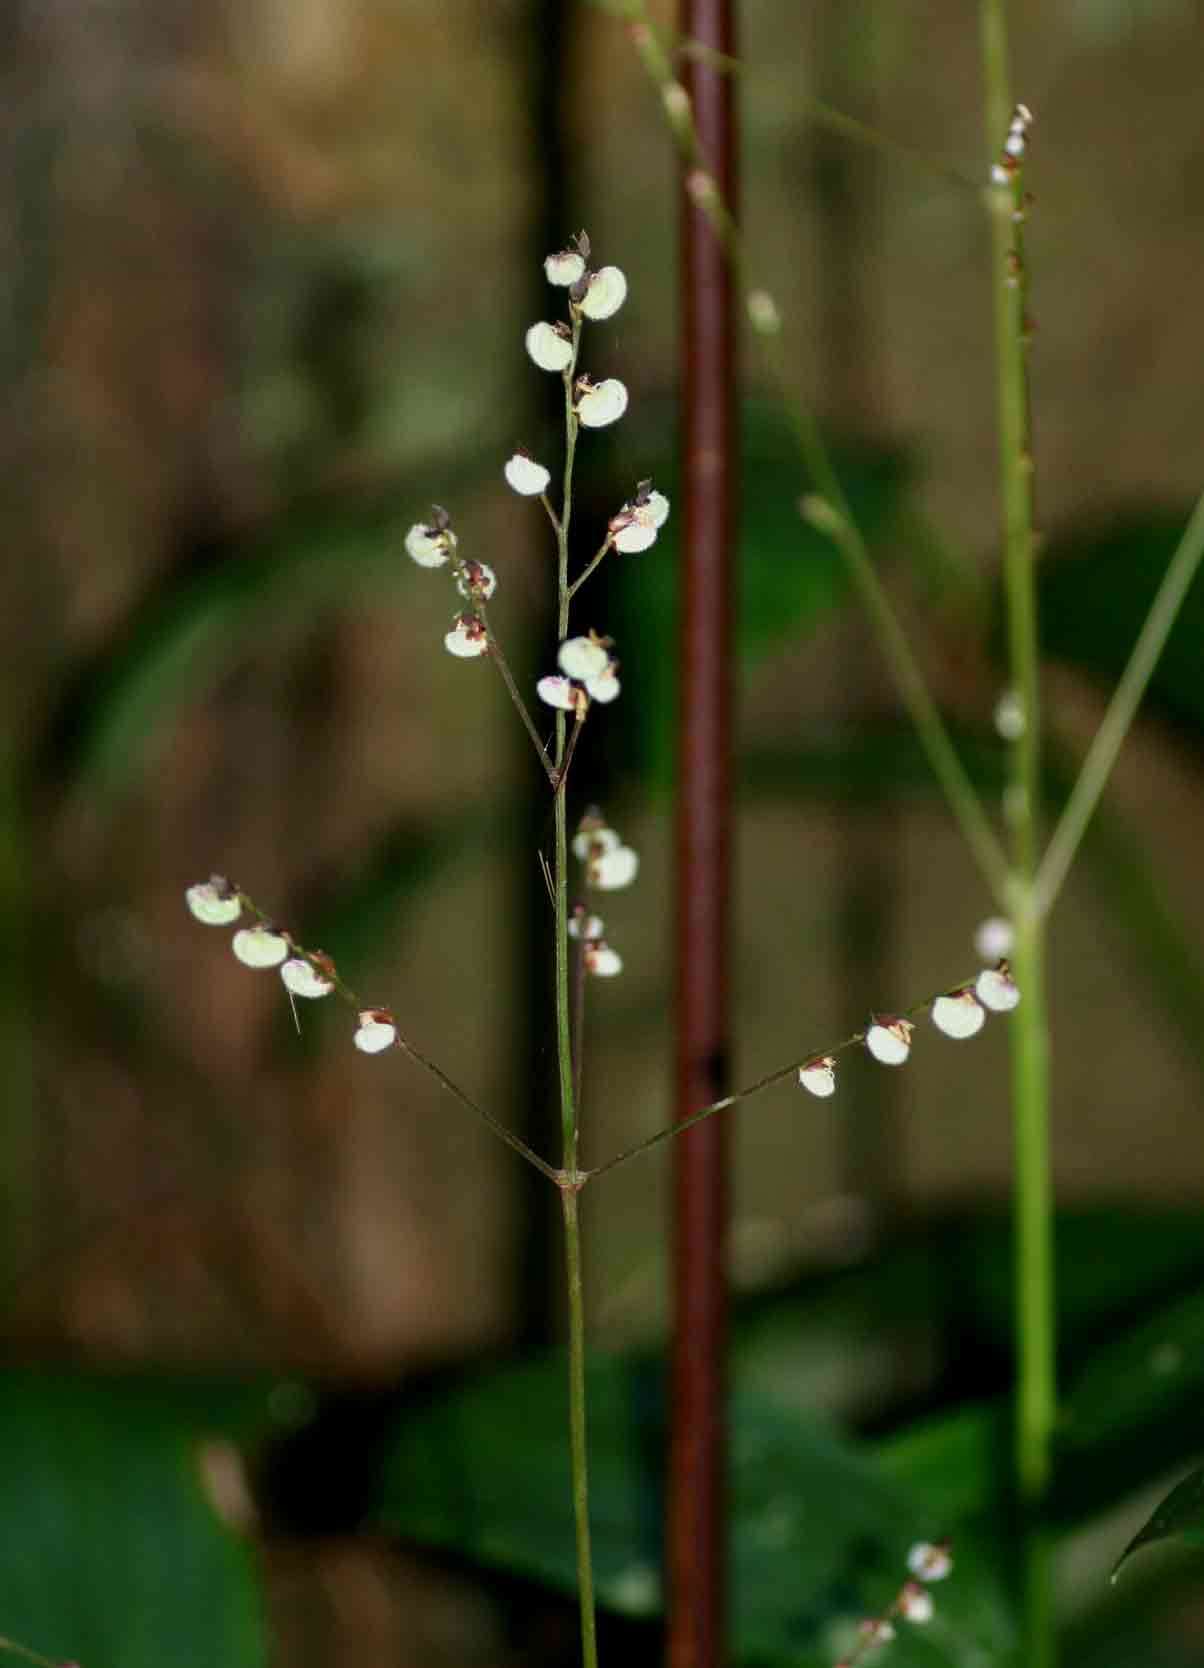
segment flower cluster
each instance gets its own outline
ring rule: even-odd
[[[457,537],[451,527],[448,512],[436,504],[429,523],[416,523],[409,530],[404,541],[407,552],[419,566],[430,569],[446,567],[450,562],[457,592],[473,606],[454,616],[451,630],[443,637],[446,650],[458,658],[474,658],[486,654],[490,646],[488,630],[479,608],[495,594],[498,583],[493,569],[483,562],[459,557]]]
[[[886,1611],[877,1617],[868,1618],[859,1624],[857,1643],[852,1652],[843,1658],[836,1668],[851,1668],[866,1653],[892,1640],[896,1636],[895,1619],[901,1619],[921,1626],[932,1620],[935,1608],[928,1585],[946,1578],[952,1573],[953,1563],[949,1542],[918,1542],[911,1547],[907,1556],[907,1566],[912,1578],[905,1582]]]
[[[585,883],[588,888],[601,891],[619,890],[631,884],[636,877],[639,865],[638,853],[623,843],[619,835],[607,825],[601,813],[592,807],[582,818],[572,842],[573,855],[585,866]],[[603,919],[578,903],[568,923],[569,935],[582,943],[582,959],[586,971],[598,976],[615,976],[622,970],[622,959],[605,941]]]
[[[289,933],[251,911],[255,919],[235,931],[231,943],[233,954],[244,965],[253,969],[278,968],[285,988],[293,998],[318,999],[331,994],[338,984],[338,975],[332,959],[321,951],[307,951],[296,945]],[[246,898],[225,876],[214,874],[208,881],[189,886],[185,898],[191,914],[204,925],[230,926],[242,919]],[[392,1045],[398,1038],[393,1016],[385,1009],[361,1009],[353,1042],[364,1053],[377,1053]]]
[[[654,490],[650,479],[639,482],[635,497],[623,506],[608,524],[611,545],[620,552],[633,553],[648,549],[655,541],[660,528],[668,518],[670,506],[667,497]]]
[[[606,704],[618,697],[621,688],[617,674],[618,663],[610,653],[611,640],[597,637],[592,631],[588,635],[570,638],[561,643],[557,658],[562,675],[550,675],[538,680],[537,692],[541,700],[553,707],[574,712],[583,717],[591,700]]]
[[[998,956],[995,966],[983,968],[976,980],[938,995],[927,1006],[933,1025],[950,1039],[963,1040],[977,1035],[985,1023],[988,1011],[1003,1013],[1016,1008],[1021,996],[1004,956],[1012,941],[1011,924],[995,917],[981,925],[974,938],[980,954]],[[862,1043],[874,1059],[885,1066],[900,1066],[908,1060],[916,1024],[905,1016],[873,1014],[868,1028],[850,1041]],[[817,1098],[829,1098],[836,1089],[836,1057],[832,1052],[811,1057],[798,1068],[799,1084]]]
[[[991,168],[991,183],[998,186],[1008,186],[1020,167],[1026,151],[1028,131],[1033,122],[1032,112],[1024,103],[1018,103],[1015,107],[1003,148],[998,160]]]

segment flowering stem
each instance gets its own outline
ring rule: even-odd
[[[525,1142],[485,1108],[479,1105],[436,1064],[402,1036],[398,1028],[396,1045],[465,1107],[481,1120],[503,1142],[551,1181],[559,1182],[559,1173]],[[288,941],[292,955],[305,959],[323,978],[329,979],[340,998],[357,1012],[366,1005],[341,976],[330,960],[300,945],[290,936]],[[271,918],[239,887],[236,893],[244,910],[253,916],[260,926],[278,931]]]
[[[486,630],[490,655],[497,667],[512,701],[535,748],[541,764],[553,788],[558,786],[558,778],[556,770],[549,758],[526,704],[521,695],[503,652],[490,624],[483,604],[477,601],[476,611]]]
[[[1024,998],[1011,1031],[1014,1150],[1014,1261],[1017,1386],[1014,1463],[1017,1493],[1024,1520],[1024,1656],[1028,1668],[1052,1668],[1056,1658],[1050,1544],[1040,1520],[1050,1484],[1056,1401],[1056,1319],[1054,1281],[1048,1021],[1044,989],[1044,924],[1035,904],[1040,810],[1040,697],[1034,550],[1033,466],[1028,365],[1027,279],[1023,243],[1025,204],[1021,148],[1002,184],[993,179],[989,190],[1007,631],[1011,680],[1023,713],[1023,728],[1012,749],[1009,788],[1012,828],[1011,911],[1015,925],[1014,967]],[[1006,0],[979,0],[988,155],[997,164],[1012,116],[1008,66]]]
[[[597,1668],[596,1626],[590,1539],[584,1355],[584,1303],[577,1196],[581,1183],[578,1171],[578,1128],[569,986],[567,798],[562,790],[572,751],[582,727],[580,713],[566,752],[566,713],[556,711],[553,888],[555,952],[555,1011],[561,1109],[563,1169],[559,1182],[562,1202],[570,1346],[569,1362],[570,1448],[583,1668]],[[578,424],[573,407],[573,386],[582,325],[580,315],[573,315],[572,359],[564,372],[566,441],[562,510],[556,527],[558,546],[558,642],[566,640],[569,620],[568,542],[572,505],[572,479]]]
[[[568,588],[568,596],[570,600],[577,592],[601,562],[613,545],[609,535],[601,547],[578,577]]]
[[[569,1317],[570,1446],[583,1668],[597,1668],[596,1627],[589,1514],[584,1329],[584,1308],[578,1211],[578,1187],[562,1184],[561,1193],[564,1225]]]
[[[1034,885],[1034,907],[1039,914],[1046,915],[1056,899],[1089,824],[1183,602],[1204,557],[1204,495],[1201,496],[1164,575],[1130,657],[1094,739],[1041,862]]]
[[[631,1146],[597,1167],[581,1173],[584,1180],[593,1180],[617,1168],[632,1159],[672,1139],[698,1123],[753,1097],[761,1092],[794,1076],[802,1066],[825,1057],[834,1058],[864,1043],[866,1031],[855,1032],[840,1042],[801,1056],[787,1065],[774,1070],[741,1089],[711,1103],[681,1120],[665,1127]],[[936,999],[933,995],[899,1012],[898,1017],[908,1018],[925,1013]]]
[[[940,787],[986,882],[1001,905],[1006,906],[1009,868],[1006,854],[959,756],[886,590],[881,583],[814,416],[788,384],[774,341],[780,327],[777,323],[759,332],[766,364],[790,422],[804,463],[821,496],[822,527],[836,544],[859,591],[884,656]],[[693,171],[689,185],[695,202],[709,218],[747,302],[750,296],[743,241],[700,145],[689,100],[675,77],[670,59],[649,16],[644,0],[628,0],[624,14],[630,21],[630,36],[643,66],[656,85],[679,152]]]

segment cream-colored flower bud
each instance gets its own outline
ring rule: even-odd
[[[396,1026],[390,1011],[383,1009],[362,1010],[359,1015],[358,1026],[354,1036],[354,1042],[357,1049],[367,1054],[375,1054],[385,1050],[394,1044],[397,1038]]]
[[[975,984],[975,993],[980,1003],[995,1012],[1007,1012],[1015,1008],[1020,1000],[1020,993],[1005,963],[998,968],[982,970]]]
[[[628,515],[621,514],[612,519],[610,525],[612,546],[617,550],[624,553],[639,553],[649,548],[656,542],[657,528],[650,524],[642,523]]]
[[[601,704],[607,704],[617,698],[621,691],[621,686],[617,673],[617,662],[610,660],[600,673],[585,680],[585,687],[590,698]]]
[[[606,266],[589,276],[589,284],[585,294],[579,305],[582,313],[592,321],[601,321],[614,315],[623,304],[627,293],[627,281],[623,272],[615,266]]]
[[[616,421],[624,414],[628,404],[628,393],[624,384],[617,379],[611,378],[595,385],[582,377],[577,384],[576,413],[581,425],[592,428],[600,428]]]
[[[563,326],[540,322],[530,327],[526,334],[525,343],[528,354],[538,367],[549,372],[562,372],[571,364],[573,357],[572,343]]]
[[[932,1619],[934,1612],[934,1604],[931,1594],[917,1582],[908,1582],[902,1589],[898,1598],[899,1613],[908,1621],[918,1625],[926,1624]]]
[[[456,537],[450,528],[438,528],[421,524],[414,524],[405,537],[405,550],[418,565],[428,568],[438,568],[445,565],[456,545]]]
[[[545,277],[550,284],[557,287],[570,287],[582,277],[585,271],[585,262],[580,253],[575,250],[564,250],[546,257],[544,264]]]
[[[550,482],[550,472],[524,452],[516,450],[504,467],[504,475],[507,482],[516,493],[525,496],[538,496],[546,490]]]
[[[567,638],[560,646],[557,658],[561,671],[572,678],[584,681],[603,672],[609,663],[610,657],[607,647],[592,635]]]
[[[241,929],[234,935],[231,946],[235,957],[246,966],[257,969],[277,967],[290,952],[287,937],[263,925],[256,925]]]
[[[622,958],[604,942],[586,943],[583,955],[584,964],[588,972],[596,976],[609,977],[619,974],[622,970]]]
[[[472,613],[462,613],[454,618],[452,630],[444,635],[444,645],[448,652],[459,658],[473,658],[486,654],[488,647],[488,638],[486,628],[478,616]]]
[[[319,973],[309,960],[299,957],[294,957],[285,961],[280,969],[282,981],[291,994],[310,999],[316,999],[329,995],[334,988],[332,980]]]
[[[807,1063],[800,1067],[798,1075],[800,1085],[817,1098],[828,1098],[834,1094],[836,1085],[835,1070],[835,1060],[830,1056],[822,1056]]]
[[[888,1016],[876,1016],[865,1036],[865,1045],[872,1056],[882,1064],[894,1066],[903,1064],[908,1058],[913,1025],[905,1019]]]
[[[456,577],[457,589],[463,597],[488,601],[493,597],[497,586],[496,576],[493,569],[487,564],[468,559],[461,564]]]
[[[196,919],[204,924],[222,926],[231,924],[240,917],[242,906],[238,893],[224,877],[215,875],[208,882],[195,884],[189,887],[186,892],[187,907]]]
[[[586,702],[587,698],[584,690],[567,677],[551,675],[540,679],[536,686],[536,693],[542,701],[555,708],[568,711],[576,711]]]
[[[944,1580],[953,1570],[953,1561],[948,1545],[944,1543],[917,1542],[913,1544],[907,1555],[907,1566],[912,1575],[925,1582]]]
[[[995,963],[1009,955],[1013,947],[1015,935],[1011,922],[1001,917],[989,917],[980,923],[974,934],[974,946],[976,953],[984,963]]]
[[[639,866],[639,857],[634,849],[619,843],[600,851],[592,852],[587,861],[586,882],[590,887],[600,890],[615,890],[625,888],[635,880]]]
[[[931,1015],[934,1025],[944,1034],[953,1039],[967,1039],[977,1034],[985,1024],[986,1012],[971,990],[963,989],[936,998],[932,1005]]]

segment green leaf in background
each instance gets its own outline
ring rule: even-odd
[[[742,408],[742,499],[736,606],[736,649],[741,668],[748,669],[791,638],[802,639],[847,596],[848,582],[844,563],[834,543],[801,519],[797,505],[809,485],[791,428],[777,404],[750,399]],[[642,724],[624,736],[624,768],[644,771],[661,786],[670,781],[676,706],[675,679],[677,627],[679,618],[678,569],[681,505],[676,510],[648,556],[621,558],[608,568],[607,618],[619,644],[625,684]],[[909,478],[908,464],[900,452],[866,446],[834,448],[834,462],[859,525],[871,545],[900,510]],[[677,479],[675,460],[663,452],[665,424],[649,429],[646,454],[654,481]]]
[[[1142,516],[1115,517],[1106,527],[1057,538],[1044,550],[1038,573],[1043,654],[1082,669],[1108,687],[1119,678],[1188,518],[1157,511]],[[1152,677],[1146,699],[1147,707],[1188,726],[1198,739],[1204,730],[1204,680],[1201,676],[1200,645],[1204,638],[1204,579],[1197,575]]]
[[[78,684],[58,722],[59,739],[67,754],[61,768],[83,794],[119,792],[143,773],[154,745],[180,706],[210,686],[244,650],[254,631],[276,615],[314,610],[384,583],[402,586],[412,575],[399,556],[405,526],[393,504],[353,506],[327,513],[307,505],[255,544],[196,578],[189,578],[152,597],[132,623],[124,641],[114,646]]]
[[[201,1485],[201,1436],[260,1427],[271,1415],[262,1392],[219,1392],[210,1417],[200,1404],[204,1396],[148,1381],[61,1376],[20,1371],[0,1376],[0,1527],[0,1632],[47,1656],[77,1661],[91,1668],[261,1668],[266,1659],[260,1600],[249,1547],[220,1522]]]
[[[820,1425],[737,1388],[731,1407],[731,1510],[734,1654],[739,1661],[827,1668],[852,1642],[858,1620],[885,1609],[906,1576],[905,1555],[914,1540],[936,1538],[945,1527],[890,1482],[867,1457]],[[523,1365],[493,1370],[439,1395],[399,1419],[384,1467],[379,1519],[394,1532],[572,1592],[576,1574],[565,1420],[565,1359],[558,1353]],[[591,1520],[598,1594],[601,1604],[629,1616],[655,1616],[661,1610],[663,1379],[654,1362],[598,1356],[589,1366]],[[898,1668],[983,1668],[1002,1660],[1013,1641],[1012,1619],[991,1570],[996,1564],[968,1537],[958,1545],[956,1576],[936,1590],[937,1619],[925,1629],[902,1626],[890,1656]]]
[[[1181,1537],[1193,1544],[1204,1544],[1204,1468],[1192,1473],[1175,1487],[1162,1501],[1146,1523],[1129,1543],[1117,1561],[1112,1573],[1114,1580],[1122,1567],[1139,1548],[1174,1537]]]

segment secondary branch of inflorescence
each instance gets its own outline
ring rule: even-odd
[[[926,1625],[936,1612],[930,1585],[948,1578],[954,1568],[949,1541],[915,1543],[908,1552],[907,1564],[910,1575],[900,1588],[891,1603],[882,1613],[860,1622],[856,1644],[841,1660],[835,1668],[853,1668],[896,1636],[896,1622],[904,1621],[917,1625]]]
[[[808,1054],[639,1141],[593,1169],[583,1169],[570,1176],[552,1165],[466,1092],[402,1034],[391,1008],[365,1006],[326,953],[306,948],[262,911],[246,892],[220,874],[187,889],[187,904],[196,919],[210,926],[235,926],[231,949],[238,960],[252,969],[278,969],[289,999],[317,999],[336,993],[358,1014],[353,1041],[358,1051],[372,1056],[397,1046],[489,1127],[493,1133],[556,1185],[578,1188],[683,1133],[691,1127],[793,1077],[809,1094],[825,1100],[837,1091],[837,1062],[843,1054],[862,1048],[882,1066],[899,1067],[909,1059],[917,1020],[927,1013],[936,1029],[949,1038],[965,1041],[982,1031],[989,1012],[1007,1013],[1021,1000],[1004,953],[1009,946],[1010,928],[1002,919],[985,922],[978,935],[980,953],[1000,952],[998,960],[971,979],[895,1013],[873,1013],[867,1025],[827,1048]],[[573,840],[573,853],[584,866],[586,885],[597,891],[620,890],[633,882],[639,869],[638,857],[592,808],[584,817]],[[578,942],[582,968],[586,975],[611,978],[622,971],[622,957],[606,942],[603,918],[578,904],[569,920],[569,934]]]

